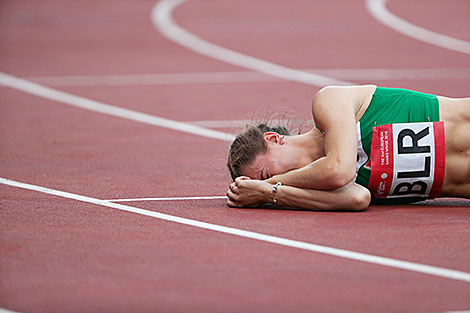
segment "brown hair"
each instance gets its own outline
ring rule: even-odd
[[[283,126],[279,126],[271,127],[264,123],[255,126],[253,125],[247,125],[244,131],[237,136],[231,145],[228,158],[227,165],[233,180],[242,175],[241,171],[243,167],[248,165],[253,162],[258,155],[266,153],[267,149],[267,144],[262,135],[267,132],[275,132],[281,135],[290,135],[290,132],[288,128]]]

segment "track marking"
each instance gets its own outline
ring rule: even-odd
[[[123,205],[42,187],[13,181],[0,178],[0,183],[12,186],[103,206],[183,224],[206,229],[277,244],[316,252],[371,263],[463,281],[470,282],[470,273],[463,272],[426,265],[387,258],[323,246],[247,231],[183,218]],[[180,129],[181,126],[192,126],[184,123],[168,120],[137,112],[112,106],[38,85],[0,73],[0,82],[9,87],[45,98],[102,113],[146,123],[199,135],[200,127],[196,132]],[[350,84],[326,77],[287,68],[261,60],[243,55],[229,50],[212,45],[212,50],[220,52],[231,58],[235,56],[239,65],[255,69],[270,75],[314,85],[333,84]],[[211,138],[227,140],[227,134],[214,132],[204,135]],[[173,1],[173,8],[185,0]],[[169,1],[162,1],[168,4],[172,4]],[[205,132],[210,130],[201,129]]]
[[[198,126],[159,117],[107,104],[60,91],[33,83],[26,80],[17,78],[0,71],[0,84],[29,94],[88,110],[143,123],[179,131],[205,137],[227,141],[231,141],[235,138],[234,135],[204,128]]]
[[[17,311],[7,310],[9,309],[0,308],[0,313],[18,313]]]
[[[252,71],[234,71],[232,72],[205,72],[183,73],[158,73],[136,74],[96,75],[72,76],[52,76],[32,77],[22,78],[30,81],[55,87],[85,87],[108,86],[134,86],[196,84],[233,83],[260,83],[285,81],[283,79]],[[364,80],[368,81],[383,80],[398,80],[403,79],[412,80],[455,79],[470,79],[470,68],[443,68],[401,69],[373,68],[366,69],[350,68],[344,68],[342,69],[304,69],[305,72],[315,73],[347,80]]]
[[[366,6],[371,15],[383,24],[401,33],[418,40],[441,47],[466,54],[470,54],[470,42],[458,39],[434,32],[424,28],[415,25],[391,13],[386,7],[387,0],[366,0]]]
[[[103,200],[101,201],[110,202],[130,202],[151,201],[174,201],[195,200],[206,200],[223,199],[227,199],[227,197],[225,196],[195,196],[191,197],[176,197],[154,198],[142,198],[120,199],[113,199]]]
[[[264,234],[255,232],[238,229],[170,215],[115,203],[75,194],[39,186],[15,181],[3,178],[0,178],[0,183],[5,185],[43,193],[64,198],[70,199],[116,209],[181,224],[238,236],[289,247],[301,249],[310,251],[379,265],[411,271],[465,282],[470,282],[470,273],[416,263],[362,253],[304,242]]]
[[[156,28],[167,38],[197,53],[222,61],[232,64],[284,79],[317,86],[334,85],[351,85],[351,83],[316,74],[289,68],[231,50],[217,45],[204,40],[177,25],[172,18],[172,13],[176,7],[188,0],[162,0],[154,5],[151,15],[152,21]]]

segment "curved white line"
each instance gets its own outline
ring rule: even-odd
[[[0,183],[5,185],[43,193],[64,198],[70,199],[133,213],[168,221],[186,225],[247,238],[310,251],[369,263],[421,273],[466,282],[470,282],[470,273],[412,262],[405,261],[384,257],[363,253],[304,242],[289,239],[225,226],[218,225],[190,219],[138,208],[106,201],[94,198],[43,187],[2,178],[0,178]]]
[[[235,65],[250,69],[280,78],[316,86],[335,85],[352,85],[348,82],[334,79],[329,77],[289,68],[231,50],[206,41],[185,30],[175,23],[172,17],[172,13],[175,8],[188,0],[163,0],[154,5],[152,12],[152,21],[158,30],[169,39],[193,51],[206,56]]]
[[[396,16],[387,10],[386,6],[387,0],[366,0],[366,6],[371,15],[383,24],[401,33],[418,40],[431,44],[466,54],[470,54],[470,42],[458,39],[437,33],[415,25]]]

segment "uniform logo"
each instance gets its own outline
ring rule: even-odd
[[[445,143],[443,122],[427,122],[421,123],[390,124],[374,127],[371,149],[371,178],[369,184],[369,188],[374,196],[380,198],[415,197],[435,197],[439,195],[443,183],[445,166]]]

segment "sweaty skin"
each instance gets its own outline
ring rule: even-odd
[[[470,198],[470,98],[453,99],[445,97],[438,96],[439,104],[440,119],[444,122],[445,136],[446,146],[445,151],[446,157],[445,176],[443,188],[441,192],[441,196],[450,196]]]

